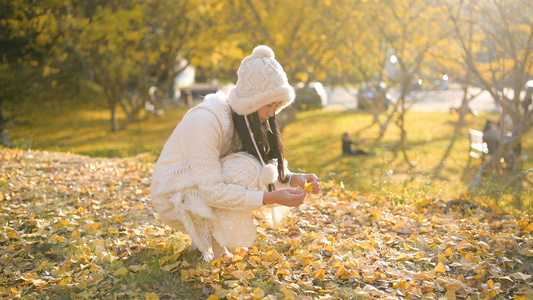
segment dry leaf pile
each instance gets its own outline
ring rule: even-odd
[[[189,243],[187,237],[162,226],[155,218],[148,198],[152,164],[142,157],[127,159],[98,159],[66,153],[53,153],[0,148],[0,297],[8,299],[54,298],[54,295],[67,295],[73,299],[181,299],[185,291],[163,289],[161,281],[179,282],[205,299],[527,299],[533,299],[533,219],[516,211],[512,215],[465,203],[438,201],[424,195],[400,195],[401,201],[349,192],[334,182],[323,182],[323,194],[309,196],[304,205],[292,211],[287,219],[275,228],[269,228],[258,220],[258,234],[255,246],[248,249],[236,249],[232,256],[206,263],[192,259],[183,249]]]

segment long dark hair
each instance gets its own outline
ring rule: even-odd
[[[284,148],[281,137],[281,133],[279,130],[275,116],[269,118],[267,122],[261,124],[257,111],[247,116],[256,143],[260,153],[258,154],[256,150],[245,121],[245,116],[239,115],[234,112],[232,114],[235,129],[240,139],[242,146],[241,151],[247,152],[260,160],[262,159],[265,163],[272,159],[277,159],[278,163],[278,180],[283,183],[288,182],[288,177],[286,177],[283,166],[284,162]],[[261,154],[261,158],[257,156]]]

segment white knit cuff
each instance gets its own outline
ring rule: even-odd
[[[263,206],[263,197],[264,191],[247,190],[246,198],[246,202],[242,204],[245,206],[241,209],[244,211],[252,211],[257,209]]]
[[[292,175],[295,174],[289,171],[287,175],[286,175],[288,178],[288,180],[286,184],[290,187],[291,187],[291,183]]]

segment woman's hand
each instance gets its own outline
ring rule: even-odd
[[[307,182],[311,183],[312,187],[312,193],[315,194],[319,193],[320,191],[319,181],[318,177],[314,174],[294,173],[291,177],[290,184],[291,186],[296,187],[303,189],[305,188],[305,183]]]
[[[286,188],[268,192],[263,193],[263,205],[273,204],[277,204],[291,207],[295,207],[301,205],[305,199],[306,193],[304,190],[298,190]]]

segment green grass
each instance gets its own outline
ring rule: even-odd
[[[466,188],[483,162],[472,159],[467,169],[469,144],[467,128],[482,129],[486,118],[497,119],[496,115],[482,113],[477,116],[469,115],[467,119],[468,124],[461,132],[461,136],[453,137],[454,127],[457,116],[442,112],[409,112],[406,119],[408,158],[415,164],[415,168],[409,168],[400,152],[392,150],[399,139],[399,129],[393,124],[379,143],[374,143],[379,135],[378,125],[373,125],[371,116],[356,111],[333,112],[318,111],[300,112],[297,120],[286,128],[284,135],[287,148],[287,158],[291,167],[301,171],[317,173],[321,178],[344,183],[347,187],[363,192],[370,192],[384,195],[425,193],[435,196],[450,198],[458,196],[460,192]],[[341,155],[341,133],[348,131],[355,140],[365,138],[366,142],[360,146],[368,151],[372,151],[376,154],[370,157],[364,156],[349,157]],[[533,165],[533,134],[529,133],[522,141],[523,153],[530,157],[524,164],[525,169],[531,169]],[[443,168],[436,174],[436,168],[443,158],[450,143],[456,137],[451,153],[444,161]],[[531,189],[525,191],[531,195]]]
[[[185,113],[186,109],[182,107],[177,107],[167,110],[162,116],[156,116],[144,113],[140,115],[137,121],[129,126],[124,130],[112,133],[110,123],[110,113],[94,103],[85,101],[71,102],[57,100],[50,102],[44,102],[36,104],[30,103],[23,103],[23,113],[16,120],[19,125],[10,130],[10,137],[13,144],[17,147],[23,149],[38,149],[62,152],[69,152],[89,155],[95,157],[126,157],[148,152],[157,156],[169,135]],[[124,116],[120,115],[122,121]]]
[[[469,115],[460,136],[454,137],[453,133],[457,115],[444,112],[408,112],[406,119],[408,157],[416,166],[410,169],[400,152],[393,147],[399,141],[399,130],[395,124],[390,125],[384,137],[378,142],[379,127],[372,124],[372,116],[354,111],[334,111],[313,110],[299,112],[296,120],[285,128],[283,135],[287,150],[286,154],[291,170],[316,173],[321,179],[338,181],[349,189],[397,198],[399,194],[415,195],[419,193],[445,198],[456,198],[469,184],[482,162],[474,159],[469,163],[467,128],[482,129],[487,118],[498,120],[498,115],[482,113],[476,116]],[[139,120],[120,132],[111,132],[108,112],[90,102],[79,101],[73,105],[65,101],[57,102],[37,106],[27,102],[25,112],[18,120],[22,124],[11,129],[10,136],[14,144],[21,149],[36,149],[84,154],[92,156],[115,157],[133,156],[142,153],[152,154],[146,159],[155,160],[170,134],[188,109],[182,106],[167,107],[161,116],[141,115]],[[375,152],[374,156],[347,157],[341,155],[341,134],[348,131],[354,140],[367,139],[361,146],[365,150]],[[524,164],[524,170],[533,169],[533,133],[529,132],[522,140],[523,151],[529,158]],[[456,139],[452,150],[442,163],[443,167],[436,172],[452,139]],[[525,186],[524,195],[532,196],[531,186]],[[513,202],[504,195],[499,201]],[[394,201],[402,202],[400,197]]]

